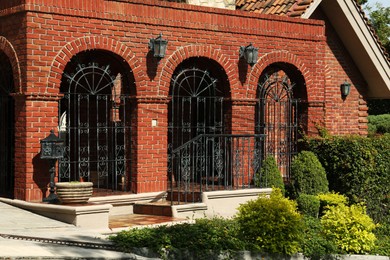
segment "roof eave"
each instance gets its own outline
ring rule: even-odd
[[[324,11],[335,29],[338,35],[348,50],[358,68],[361,72],[368,85],[367,98],[390,98],[390,63],[381,47],[359,9],[359,7],[352,0],[315,0],[305,13],[302,16],[302,18],[310,18],[316,9],[321,5],[322,10]]]

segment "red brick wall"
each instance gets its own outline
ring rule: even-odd
[[[83,50],[100,49],[118,54],[131,67],[136,82],[137,104],[134,115],[135,127],[133,148],[136,152],[133,160],[132,191],[136,193],[165,190],[167,183],[167,108],[170,82],[173,72],[181,62],[190,57],[206,57],[219,63],[228,79],[233,103],[232,133],[243,132],[254,133],[254,110],[257,85],[260,75],[266,67],[276,62],[289,63],[302,73],[308,94],[309,133],[315,132],[315,123],[322,122],[334,133],[345,133],[346,124],[359,133],[359,109],[366,107],[355,89],[343,104],[335,85],[340,83],[338,78],[331,82],[326,76],[330,73],[336,73],[337,68],[330,69],[329,62],[325,64],[324,57],[331,59],[331,48],[326,46],[324,25],[323,21],[305,20],[270,16],[152,0],[81,0],[77,1],[25,0],[27,4],[10,8],[0,4],[0,34],[8,40],[15,50],[17,58],[10,57],[11,63],[20,70],[20,75],[15,72],[21,84],[21,93],[17,98],[16,126],[19,131],[16,136],[16,167],[16,198],[32,201],[40,201],[48,183],[48,169],[39,159],[39,140],[45,138],[51,129],[56,129],[58,122],[57,114],[60,83],[64,68],[71,58]],[[149,39],[157,36],[161,31],[168,42],[167,56],[158,63],[154,60],[147,58]],[[259,61],[253,68],[239,63],[239,47],[250,43],[259,48]],[[348,124],[340,111],[341,107],[350,114]],[[157,119],[158,126],[151,128],[151,119]],[[12,24],[18,24],[19,30],[10,29]],[[29,12],[16,12],[28,9]]]
[[[326,18],[324,14],[317,10],[316,17],[325,21],[326,25],[326,33],[327,41],[325,59],[325,65],[326,69],[325,76],[325,85],[324,89],[325,93],[325,117],[322,126],[326,128],[330,133],[342,135],[349,134],[354,134],[367,135],[367,115],[368,108],[364,98],[367,85],[353,61],[350,55],[335,31],[331,24]],[[345,81],[351,83],[351,92],[345,99],[341,98],[340,89],[340,85]]]

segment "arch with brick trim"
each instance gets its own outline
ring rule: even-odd
[[[22,88],[21,77],[21,72],[19,60],[16,52],[13,46],[5,37],[1,36],[0,37],[0,51],[4,52],[4,54],[8,57],[12,67],[14,83],[14,87],[15,93],[21,93],[22,91],[21,86]]]
[[[169,95],[169,91],[171,79],[176,68],[185,60],[189,58],[195,57],[204,58],[208,58],[217,62],[224,70],[230,84],[230,90],[235,88],[234,82],[237,82],[238,77],[237,70],[233,69],[234,63],[230,62],[228,57],[219,50],[214,48],[209,45],[189,45],[177,49],[165,62],[164,66],[162,70],[161,75],[159,82],[158,95],[167,97]]]
[[[274,52],[266,54],[259,58],[257,63],[254,66],[250,74],[247,85],[247,90],[246,97],[248,98],[255,99],[256,97],[258,82],[263,72],[266,68],[272,64],[279,63],[286,63],[296,67],[298,71],[302,74],[305,83],[309,82],[311,77],[309,69],[305,66],[303,62],[297,56],[286,51],[277,51],[279,52]]]
[[[57,90],[59,92],[60,88],[62,75],[66,66],[72,57],[83,51],[90,50],[103,50],[111,52],[123,58],[132,70],[133,75],[135,80],[135,85],[138,90],[138,83],[142,81],[143,76],[139,62],[135,55],[130,49],[129,47],[124,44],[113,39],[104,37],[96,36],[89,36],[87,37],[83,37],[67,43],[56,56],[51,65],[51,69],[49,75],[47,84],[48,88],[52,88]]]

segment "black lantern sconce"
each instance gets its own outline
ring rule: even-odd
[[[40,141],[41,146],[40,157],[42,159],[48,159],[49,161],[50,167],[49,171],[50,175],[50,193],[48,197],[43,200],[44,202],[55,203],[59,200],[58,199],[55,193],[54,187],[55,187],[54,179],[55,173],[55,164],[57,160],[63,158],[64,149],[64,145],[63,141],[55,135],[52,129],[49,136],[44,139]]]
[[[340,85],[340,89],[342,97],[345,98],[349,95],[350,91],[351,84],[346,81]]]
[[[154,39],[150,39],[149,44],[149,50],[153,52],[153,56],[156,58],[161,59],[165,57],[166,50],[168,42],[168,41],[162,38],[162,34],[160,32],[160,35],[156,38]]]
[[[255,64],[256,64],[258,57],[258,48],[256,48],[250,43],[247,47],[241,46],[239,52],[239,56],[240,58],[244,58],[249,65],[252,66]]]

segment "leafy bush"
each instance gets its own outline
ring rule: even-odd
[[[338,136],[331,136],[324,138],[313,138],[307,139],[307,148],[315,153],[326,170],[330,189],[346,195],[352,203],[366,202],[368,214],[377,222],[381,222],[386,221],[390,223],[390,133],[385,135],[371,138],[355,136],[348,136],[344,137]]]
[[[374,232],[377,238],[376,248],[370,253],[385,256],[390,256],[390,224],[384,224],[379,226]]]
[[[255,184],[257,187],[273,187],[281,189],[281,190],[283,194],[285,193],[285,189],[283,179],[279,170],[275,159],[273,156],[270,156],[263,160],[261,169],[260,170],[256,175],[256,179]]]
[[[313,218],[318,218],[320,206],[320,201],[318,197],[314,195],[304,194],[300,194],[298,198],[297,197],[298,208],[301,213],[306,216],[315,217]]]
[[[301,245],[302,251],[305,257],[312,260],[327,259],[336,259],[332,255],[337,254],[337,247],[333,241],[326,239],[323,232],[323,228],[318,218],[308,217],[306,216],[304,219],[305,221],[304,238]]]
[[[322,193],[328,192],[328,182],[325,170],[322,166],[320,162],[314,153],[309,151],[302,151],[293,159],[291,167],[291,171],[292,183],[291,181],[292,195],[294,197],[298,197],[302,193],[306,194],[315,195]]]
[[[303,224],[301,215],[297,211],[297,207],[296,202],[283,197],[282,192],[278,189],[274,189],[268,199],[266,196],[259,196],[259,198],[243,204],[238,208],[238,212],[236,218],[239,224],[241,238],[248,240],[248,242],[254,245],[254,249],[263,252],[274,254],[280,254],[291,255],[298,252],[303,234]]]
[[[333,192],[328,192],[330,193],[326,193],[317,195],[318,198],[320,202],[320,213],[321,217],[323,215],[326,208],[330,206],[347,205],[348,205],[348,198],[345,196],[344,195]]]
[[[327,239],[334,242],[341,251],[347,253],[355,253],[360,254],[369,252],[375,248],[376,235],[372,232],[376,227],[372,219],[367,215],[365,206],[358,204],[356,204],[349,206],[342,204],[338,204],[340,205],[327,207],[324,215],[321,219],[321,223],[323,226],[323,231]]]
[[[383,114],[381,115],[372,115],[368,116],[368,120],[369,132],[371,134],[379,134],[390,133],[390,114]]]
[[[238,238],[238,230],[237,222],[233,220],[219,218],[207,219],[197,219],[194,224],[187,223],[169,226],[147,227],[123,231],[114,236],[109,237],[121,251],[127,252],[131,252],[138,248],[147,247],[160,257],[165,257],[167,253],[169,259],[213,259],[221,252],[227,252],[243,250],[243,249],[252,247],[246,245],[244,240]],[[187,252],[188,256],[183,256]]]

